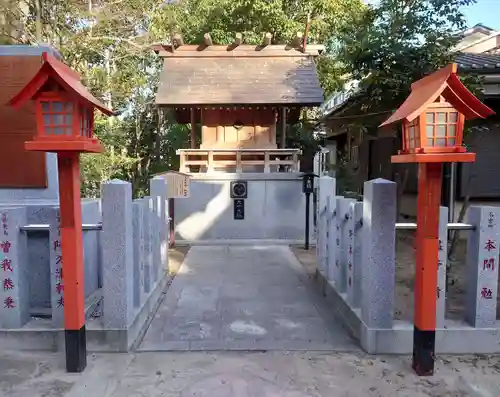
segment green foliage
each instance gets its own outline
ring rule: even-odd
[[[346,71],[355,79],[362,80],[362,99],[356,103],[355,111],[371,112],[396,108],[407,96],[412,82],[451,62],[454,56],[452,49],[460,38],[456,33],[465,28],[465,20],[461,11],[462,7],[474,3],[476,0],[421,0],[417,1],[389,0],[380,0],[378,7],[369,7],[356,24],[350,25],[344,31],[341,39],[342,43],[337,55],[342,58]]]
[[[273,43],[286,43],[299,32],[304,32],[306,21],[311,20],[307,43],[325,43],[328,51],[316,61],[321,83],[327,95],[339,89],[346,74],[356,78],[366,78],[363,87],[367,100],[359,104],[360,110],[390,109],[398,105],[407,94],[410,82],[449,61],[450,49],[456,40],[453,34],[465,25],[459,8],[474,0],[380,0],[380,6],[371,9],[358,0],[184,0],[166,2],[162,0],[26,0],[22,1],[4,0],[0,5],[0,38],[4,43],[49,43],[60,50],[66,62],[81,73],[90,90],[121,115],[108,119],[98,119],[96,132],[106,147],[106,154],[82,156],[83,195],[98,196],[100,182],[112,178],[124,178],[132,181],[135,195],[146,194],[148,179],[152,174],[178,168],[177,149],[189,146],[189,126],[175,124],[170,114],[156,109],[154,98],[162,68],[161,61],[151,50],[151,44],[158,42],[169,43],[173,33],[182,33],[185,43],[200,43],[204,32],[210,32],[215,44],[230,44],[236,32],[242,33],[246,44],[259,44],[265,31],[273,34]],[[291,147],[301,147],[305,153],[314,153],[322,141],[312,133],[314,114],[310,112],[298,125],[288,127],[287,144]]]
[[[265,32],[273,33],[273,43],[287,43],[298,31],[303,32],[309,14],[311,21],[309,42],[316,43],[324,42],[334,35],[352,21],[352,17],[360,12],[364,7],[360,0],[306,0],[302,1],[292,0],[182,0],[163,7],[157,14],[152,27],[155,35],[163,37],[170,33],[170,29],[183,34],[186,42],[193,43],[200,43],[204,32],[210,32],[214,42],[221,44],[229,44],[233,40],[235,31],[243,34],[245,43],[252,44],[259,44]]]

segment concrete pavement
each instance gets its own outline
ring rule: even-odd
[[[412,372],[409,357],[371,357],[361,353],[321,352],[274,352],[167,352],[93,355],[89,357],[89,364],[84,374],[68,374],[64,372],[63,356],[44,352],[34,353],[14,353],[2,352],[0,363],[0,396],[5,397],[230,397],[464,397],[497,397],[500,393],[500,357],[443,357],[436,360],[436,375],[420,379]]]
[[[138,351],[195,350],[303,350],[352,351],[358,349],[346,332],[333,316],[333,312],[308,283],[308,278],[303,268],[287,246],[195,246],[190,249],[178,273],[169,289],[140,346]]]
[[[310,289],[307,276],[287,247],[197,247],[187,255],[178,276],[170,289],[141,346],[144,351],[150,349],[159,351],[122,354],[90,354],[87,368],[83,374],[65,373],[64,353],[2,351],[0,363],[0,397],[256,397],[442,397],[446,396],[495,397],[500,395],[500,356],[439,357],[436,361],[436,375],[420,379],[411,371],[411,357],[369,356],[357,349],[331,315],[331,311],[317,292]],[[225,351],[199,351],[212,349]]]

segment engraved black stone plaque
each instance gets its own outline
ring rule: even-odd
[[[243,220],[245,215],[244,206],[245,200],[243,199],[234,199],[234,207],[233,205],[234,213],[234,219],[237,220]]]

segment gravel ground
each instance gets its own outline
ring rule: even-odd
[[[395,319],[408,321],[412,322],[414,307],[413,291],[415,272],[415,258],[416,254],[415,243],[415,232],[398,231],[396,245],[396,264]],[[456,247],[453,258],[449,260],[449,271],[448,275],[449,279],[448,289],[446,297],[446,318],[454,320],[462,320],[465,316],[465,293],[466,285],[465,281],[466,273],[466,240],[460,240]],[[291,249],[305,267],[309,274],[314,274],[316,267],[316,259],[314,246],[306,252],[301,246],[295,246]],[[497,319],[500,319],[500,282],[499,287],[497,311]]]

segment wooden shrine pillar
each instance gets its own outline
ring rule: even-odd
[[[196,149],[196,109],[191,107],[190,112],[191,134],[190,137],[191,145],[191,149]]]
[[[286,148],[286,124],[287,126],[286,119],[286,107],[282,107],[284,108],[281,108],[281,142],[280,146],[282,149]]]

